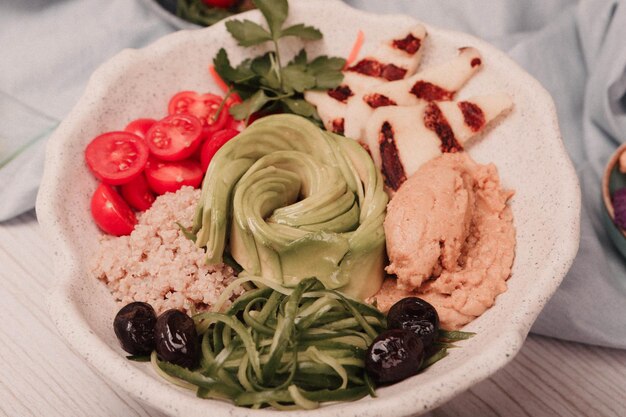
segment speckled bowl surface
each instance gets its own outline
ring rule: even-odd
[[[474,37],[427,26],[429,37],[425,43],[424,67],[454,57],[459,46],[474,46],[483,53],[484,67],[463,89],[458,98],[504,90],[514,98],[515,109],[482,137],[469,151],[478,162],[495,162],[504,185],[517,191],[511,203],[517,230],[517,249],[508,291],[498,297],[493,307],[464,329],[478,333],[472,339],[465,341],[446,358],[415,377],[379,390],[377,398],[366,398],[356,402],[333,404],[314,411],[284,412],[238,408],[225,402],[197,399],[192,392],[180,389],[159,378],[148,365],[126,361],[110,326],[118,308],[103,283],[88,277],[87,264],[96,247],[100,233],[91,218],[88,203],[97,183],[84,164],[83,151],[90,139],[101,132],[119,129],[135,117],[163,117],[168,99],[179,90],[218,91],[207,72],[207,66],[220,47],[226,47],[234,62],[263,50],[238,48],[221,23],[207,29],[174,33],[141,50],[124,50],[94,73],[83,96],[49,141],[44,175],[37,206],[38,216],[54,254],[54,269],[57,281],[49,300],[51,314],[59,330],[75,351],[115,384],[162,411],[177,416],[263,416],[272,415],[325,416],[382,416],[389,417],[415,415],[437,406],[492,374],[512,359],[521,346],[533,322],[570,267],[578,248],[580,193],[576,175],[561,140],[553,102],[546,91],[502,52]],[[395,30],[416,23],[412,18],[397,15],[378,16],[354,10],[336,0],[308,0],[291,3],[290,22],[304,22],[319,27],[325,35],[324,40],[307,44],[310,57],[323,52],[346,57],[360,28],[365,32],[366,40],[362,55]],[[291,41],[283,43],[285,56],[297,52],[298,42]],[[261,21],[258,12],[252,11],[245,18]]]
[[[609,236],[620,253],[626,258],[626,231],[618,226],[615,222],[614,208],[611,196],[618,189],[626,187],[626,174],[619,171],[619,158],[622,153],[626,152],[626,144],[622,144],[612,155],[605,168],[602,181],[602,197],[604,206],[603,219],[605,227]]]

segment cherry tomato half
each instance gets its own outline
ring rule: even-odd
[[[144,140],[136,135],[128,132],[109,132],[98,136],[90,142],[85,151],[85,155],[86,163],[97,178],[106,184],[117,185],[128,182],[138,176],[145,167],[149,154],[148,148]]]
[[[150,208],[152,204],[155,200],[155,196],[148,185],[145,175],[142,174],[137,177],[128,183],[121,185],[120,190],[122,196],[127,203],[133,208],[139,211],[144,211]]]
[[[91,204],[91,213],[97,225],[106,233],[117,236],[128,235],[132,232],[137,222],[136,216],[129,206],[115,190],[114,188],[107,184],[101,183],[96,190],[92,197]]]
[[[223,8],[228,8],[233,6],[236,2],[236,0],[203,0],[203,3],[209,6]]]
[[[231,117],[228,111],[228,106],[224,104],[216,120],[215,115],[220,109],[223,99],[219,96],[209,93],[201,95],[193,91],[182,91],[173,96],[170,100],[168,107],[168,112],[170,115],[175,114],[190,114],[196,117],[201,121],[205,134],[222,129]]]
[[[125,131],[135,134],[141,138],[145,138],[148,130],[157,122],[155,119],[147,118],[140,118],[132,121],[124,128],[124,132]]]
[[[202,147],[201,152],[201,164],[203,172],[207,172],[206,171],[213,157],[218,150],[227,142],[241,132],[233,129],[225,129],[220,131],[216,132],[209,138],[205,141]]]
[[[174,161],[172,162],[153,160],[147,166],[145,172],[148,183],[151,189],[159,195],[165,194],[167,192],[175,192],[183,186],[188,185],[196,188],[202,183],[203,172],[198,162],[191,160]]]
[[[186,158],[193,154],[200,144],[203,138],[201,121],[199,119],[189,114],[175,114],[166,117],[153,125],[148,131],[146,137],[146,141],[151,153],[159,159],[171,161],[181,160]]]

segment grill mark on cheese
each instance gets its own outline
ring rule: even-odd
[[[332,121],[332,130],[333,132],[338,134],[343,135],[345,130],[344,127],[344,118],[337,118]]]
[[[419,50],[421,46],[421,39],[417,38],[410,33],[403,39],[396,39],[392,41],[392,45],[394,48],[402,50],[406,52],[411,55],[415,54]]]
[[[418,98],[428,101],[435,101],[450,100],[454,97],[454,92],[449,91],[441,87],[426,81],[417,81],[409,91]]]
[[[398,150],[395,141],[393,130],[389,122],[383,122],[379,136],[379,145],[382,162],[382,172],[385,184],[394,191],[398,189],[403,182],[406,181],[406,175],[402,164],[399,158]]]
[[[441,143],[440,146],[441,151],[445,153],[447,152],[452,153],[462,151],[463,147],[456,139],[449,123],[436,103],[429,103],[426,108],[424,114],[424,125],[430,130],[436,133],[439,138]]]
[[[361,60],[356,64],[346,70],[374,77],[383,78],[389,81],[393,81],[401,79],[406,75],[407,70],[392,64],[383,64],[376,60],[369,58]]]
[[[372,93],[367,95],[363,97],[364,101],[372,108],[376,108],[386,106],[394,106],[398,104],[386,96],[381,94],[376,93]]]
[[[346,103],[349,97],[353,96],[354,94],[348,85],[341,85],[333,89],[327,91],[328,95],[336,100],[341,102]]]
[[[485,124],[485,117],[483,112],[481,108],[477,105],[473,103],[466,101],[460,101],[458,105],[463,115],[465,124],[474,132],[478,132]]]

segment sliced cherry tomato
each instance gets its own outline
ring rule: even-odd
[[[209,93],[201,95],[193,91],[182,91],[173,96],[170,100],[168,107],[168,112],[170,115],[175,114],[190,114],[200,119],[204,130],[207,135],[215,131],[222,129],[231,117],[228,111],[227,105],[222,106],[221,111],[220,107],[223,101],[222,97]],[[215,116],[218,111],[220,112],[216,121]]]
[[[127,235],[132,232],[137,222],[136,216],[129,206],[115,190],[114,188],[107,184],[101,183],[98,187],[93,195],[91,202],[91,209],[92,215],[97,225],[106,233],[117,236]]]
[[[146,137],[146,141],[151,153],[159,159],[172,161],[185,159],[194,153],[199,146],[203,137],[202,126],[199,119],[189,114],[173,114],[159,121],[152,126],[147,133]]]
[[[203,172],[207,172],[206,171],[213,157],[220,148],[227,142],[241,132],[233,129],[225,129],[214,133],[210,138],[206,140],[202,147],[201,154],[201,164]]]
[[[225,129],[231,129],[236,130],[240,132],[245,128],[245,123],[246,122],[237,120],[231,117],[231,118],[227,124],[226,123]]]
[[[147,118],[140,118],[132,121],[123,129],[128,132],[133,133],[142,138],[145,138],[148,130],[157,122],[155,119]]]
[[[145,172],[148,183],[153,191],[160,195],[170,192],[174,192],[186,185],[192,186],[196,188],[200,185],[203,176],[203,172],[198,162],[191,160],[176,161],[172,162],[152,160],[147,166]]]
[[[144,168],[146,164],[149,154],[148,148],[144,140],[136,135],[128,132],[109,132],[98,136],[90,142],[85,151],[85,157],[87,164],[96,177],[105,183],[112,185],[119,185],[130,181],[139,175]]]
[[[121,185],[120,190],[121,194],[125,201],[133,208],[139,211],[144,211],[150,208],[152,204],[155,200],[155,196],[149,187],[145,175],[142,174],[128,183]]]
[[[228,8],[233,6],[236,2],[236,0],[203,0],[203,3],[209,6],[223,8]]]

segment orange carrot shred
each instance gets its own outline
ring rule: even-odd
[[[212,64],[209,67],[209,72],[212,77],[219,88],[225,93],[229,91],[229,87],[219,75]]]
[[[364,41],[364,34],[362,30],[359,30],[354,44],[349,55],[348,55],[344,69],[348,68],[356,59],[359,53]]]

